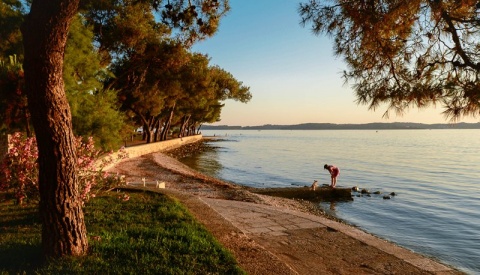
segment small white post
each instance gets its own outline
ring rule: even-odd
[[[144,188],[146,185],[146,179],[144,178],[142,178]]]

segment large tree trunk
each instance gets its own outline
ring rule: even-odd
[[[182,117],[182,122],[180,128],[180,132],[178,136],[179,138],[182,137],[187,136],[186,129],[188,128],[186,128],[188,124],[189,120],[191,116],[189,115],[184,115],[183,119]]]
[[[162,120],[158,117],[156,117],[155,120],[155,125],[156,130],[154,136],[154,142],[161,141],[161,128],[163,124]]]
[[[149,116],[148,120],[145,120],[144,124],[144,128],[143,131],[146,136],[146,143],[150,143],[153,141],[154,127],[154,118],[153,116]]]
[[[173,118],[175,108],[176,104],[173,105],[175,106],[172,106],[169,116],[167,120],[164,124],[161,135],[161,139],[162,141],[167,140],[168,134],[169,131],[171,126],[171,122]]]
[[[39,152],[39,171],[40,211],[42,223],[42,245],[45,257],[59,257],[67,255],[83,255],[87,252],[88,246],[84,218],[76,173],[76,156],[70,109],[65,95],[63,77],[63,69],[64,51],[71,19],[77,12],[79,0],[53,0],[45,1],[33,0],[30,13],[25,20],[22,30],[25,52],[24,69],[28,104],[37,140]]]
[[[203,124],[199,124],[198,129],[197,127],[196,133],[197,135],[200,134],[201,126],[202,128]]]

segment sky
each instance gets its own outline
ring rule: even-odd
[[[193,46],[192,50],[209,55],[211,65],[217,65],[229,72],[239,81],[250,88],[252,99],[246,104],[227,99],[222,110],[221,121],[213,125],[254,126],[269,124],[286,125],[306,123],[331,123],[340,124],[349,123],[358,124],[376,122],[412,122],[432,124],[437,123],[449,123],[442,114],[442,107],[426,109],[411,108],[405,115],[401,116],[391,113],[388,119],[382,117],[387,107],[380,107],[376,111],[368,110],[368,105],[357,105],[355,95],[350,83],[345,83],[341,73],[347,68],[341,57],[333,56],[333,41],[330,37],[314,35],[308,26],[304,27],[300,24],[300,16],[297,11],[299,3],[308,0],[230,0],[231,11],[220,21],[219,29],[214,36]],[[480,122],[479,118],[463,118],[459,122]]]

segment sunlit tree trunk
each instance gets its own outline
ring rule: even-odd
[[[88,246],[86,231],[76,172],[76,154],[72,129],[70,108],[65,95],[63,77],[63,70],[64,52],[70,23],[78,8],[79,0],[51,0],[47,1],[33,0],[30,13],[26,18],[22,30],[25,51],[24,62],[25,79],[28,103],[39,151],[39,173],[40,211],[42,223],[42,245],[45,257],[59,257],[69,255],[83,255],[87,252]]]
[[[146,135],[146,143],[150,143],[153,141],[154,127],[154,117],[150,116],[149,115],[148,121],[147,119],[144,125],[145,125],[143,130],[145,135]]]
[[[154,139],[155,142],[160,141],[161,141],[161,130],[163,123],[163,121],[159,118],[157,116],[155,124],[156,129]]]
[[[199,125],[196,131],[196,134],[200,134],[201,126],[202,128],[203,124],[199,124]]]
[[[180,128],[179,136],[177,137],[182,137],[187,135],[186,132],[188,123],[191,116],[189,115],[184,115],[183,119],[182,117],[182,122]]]
[[[161,135],[161,139],[162,141],[167,140],[168,134],[168,133],[170,130],[171,124],[173,117],[176,104],[172,107],[168,118],[164,124]]]

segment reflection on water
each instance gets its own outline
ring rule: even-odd
[[[191,154],[180,159],[181,162],[192,168],[205,174],[210,176],[219,178],[221,169],[224,169],[223,165],[219,161],[218,152],[222,149],[211,144],[212,142],[209,143],[204,143],[200,154],[197,153]]]
[[[354,203],[351,201],[324,201],[326,202],[322,202],[318,203],[317,207],[318,207],[322,210],[329,216],[335,217],[336,218],[340,218],[340,217],[337,213],[337,208],[342,205],[345,204]]]
[[[331,202],[330,203],[330,208],[328,208],[332,211],[335,211],[335,202],[333,201]]]

